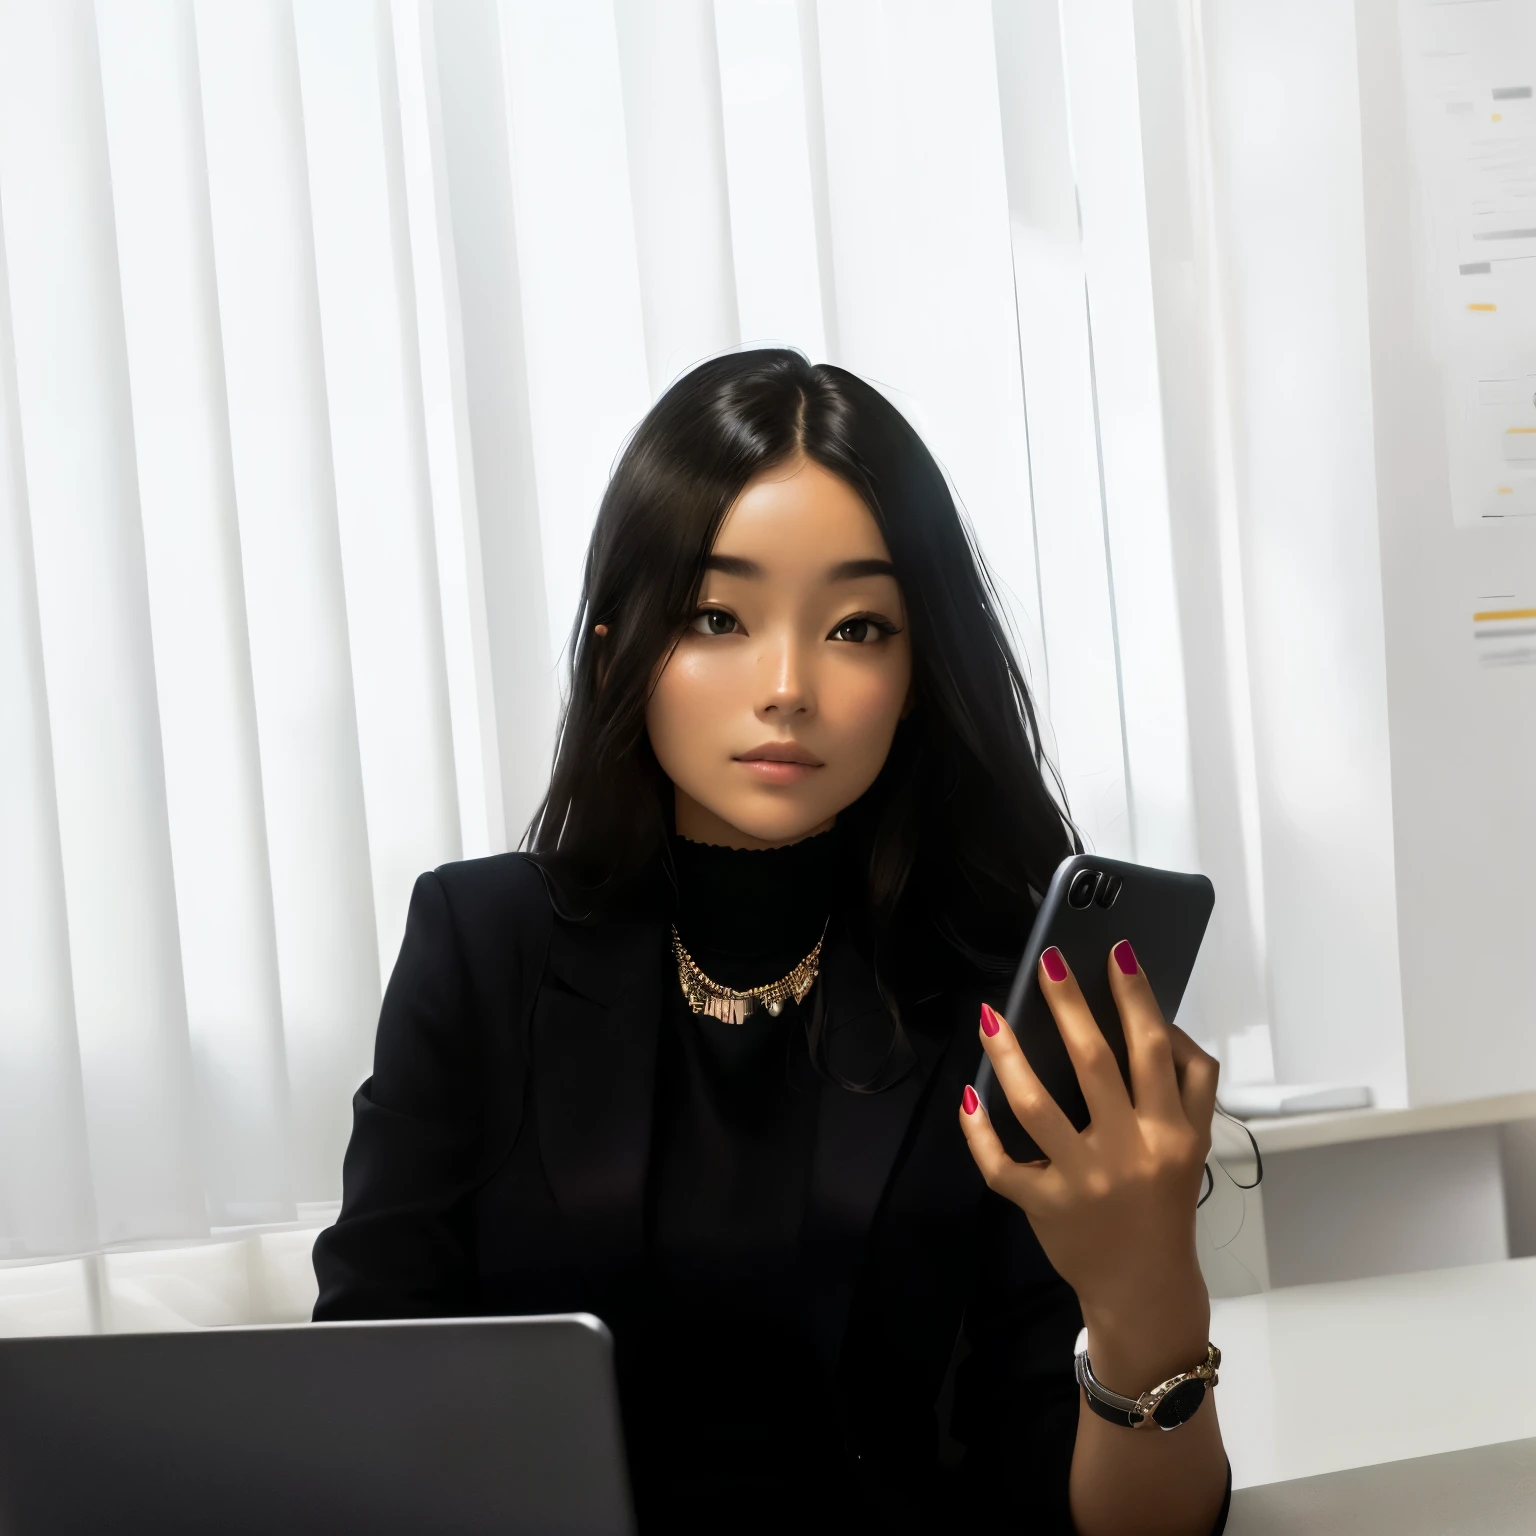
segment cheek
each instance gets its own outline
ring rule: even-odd
[[[647,707],[646,722],[652,746],[664,769],[674,778],[691,755],[698,755],[727,715],[727,708],[737,692],[726,657],[707,657],[689,649],[685,643],[675,651],[660,674]]]
[[[879,668],[855,664],[838,668],[821,692],[820,711],[826,726],[834,731],[856,755],[861,748],[882,758],[899,719],[909,690],[910,668],[904,658],[893,658],[891,664]]]
[[[823,694],[823,706],[849,718],[871,724],[888,716],[894,719],[899,716],[910,685],[910,664],[906,655],[895,653],[878,665],[870,665],[855,657],[842,665],[829,670],[828,685]]]

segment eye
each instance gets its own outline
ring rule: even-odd
[[[739,624],[735,617],[723,609],[707,608],[700,610],[694,617],[689,627],[696,632],[707,635],[725,635],[737,631]]]
[[[873,643],[899,632],[897,625],[875,615],[865,614],[851,617],[842,621],[831,633],[828,638],[857,644]]]

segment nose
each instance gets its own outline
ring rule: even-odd
[[[759,696],[756,712],[760,720],[781,722],[791,717],[803,717],[816,712],[811,660],[804,652],[803,646],[792,633],[781,633],[767,638],[758,660]]]

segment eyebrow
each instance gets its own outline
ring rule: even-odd
[[[704,566],[705,570],[715,571],[725,575],[751,579],[760,577],[764,574],[761,565],[757,562],[746,558],[725,555],[711,554],[705,559]]]
[[[896,572],[891,561],[879,558],[866,558],[846,561],[834,566],[828,574],[831,581],[840,581],[853,580],[871,576],[891,576],[894,580]]]
[[[895,578],[895,569],[890,561],[879,558],[864,558],[840,562],[828,571],[828,580],[832,582],[855,580],[871,576],[889,576]],[[705,569],[725,575],[748,579],[761,578],[764,574],[763,567],[757,562],[748,558],[725,555],[710,554],[704,562]]]

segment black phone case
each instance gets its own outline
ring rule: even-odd
[[[1038,983],[1038,962],[1046,947],[1060,948],[1129,1085],[1128,1057],[1107,971],[1113,944],[1129,939],[1166,1020],[1173,1022],[1187,985],[1214,903],[1214,890],[1208,878],[1082,854],[1070,856],[1058,867],[1039,909],[1004,1012],[1037,1076],[1079,1131],[1089,1123],[1089,1114],[1067,1051]],[[973,1084],[1008,1154],[1017,1161],[1033,1161],[1044,1155],[1013,1114],[984,1053]],[[1095,894],[1086,906],[1074,907],[1067,898],[1074,880],[1082,869],[1097,874]],[[1107,906],[1099,899],[1112,889],[1113,895]]]

